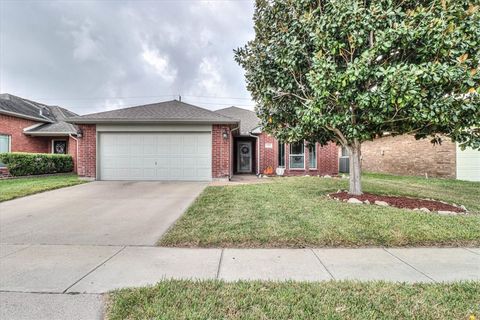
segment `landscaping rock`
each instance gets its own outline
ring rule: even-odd
[[[363,202],[355,198],[349,198],[347,202],[347,203],[354,204],[363,204]]]
[[[450,211],[447,211],[442,210],[438,211],[438,214],[443,215],[453,215],[464,214],[462,213]]]
[[[462,214],[466,212],[465,208],[457,207],[450,204],[434,200],[418,199],[409,197],[381,195],[366,193],[357,196],[351,195],[346,191],[339,190],[335,193],[332,193],[331,196],[346,202],[355,203],[360,204],[358,203],[375,204],[381,206],[385,206],[408,209],[417,211],[428,212],[448,211],[455,212]],[[351,200],[352,197],[356,200]]]
[[[329,175],[325,175],[322,177],[327,178],[333,178]]]
[[[464,205],[460,205],[460,208],[465,211],[469,211],[467,209]]]

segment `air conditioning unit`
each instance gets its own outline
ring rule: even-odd
[[[349,173],[349,157],[340,157],[339,162],[339,172],[342,173]]]

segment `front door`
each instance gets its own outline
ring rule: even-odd
[[[247,141],[243,142],[239,141],[237,144],[237,172],[242,173],[248,173],[252,172],[252,143],[251,141]]]

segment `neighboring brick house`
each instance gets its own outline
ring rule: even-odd
[[[77,125],[79,129],[78,142],[78,171],[79,175],[100,180],[189,180],[208,181],[214,179],[227,179],[238,173],[263,173],[267,167],[275,168],[284,166],[286,175],[303,174],[336,174],[338,170],[338,154],[336,145],[308,147],[302,143],[291,145],[280,144],[272,137],[260,131],[258,119],[252,111],[236,108],[227,108],[215,112],[175,100],[165,102],[103,112],[71,118],[69,121]]]
[[[457,145],[447,138],[443,140],[441,145],[433,145],[429,139],[416,140],[413,136],[409,135],[391,136],[388,135],[381,138],[366,142],[362,144],[362,169],[367,172],[376,172],[403,175],[425,176],[432,177],[457,178],[457,179],[479,181],[480,179],[480,151],[476,151],[471,149],[461,150]]]
[[[18,152],[71,154],[74,159],[74,164],[76,164],[76,153],[77,147],[76,138],[77,130],[76,126],[66,122],[67,118],[78,115],[68,110],[57,106],[50,106],[18,97],[10,94],[0,94],[0,152]],[[0,164],[2,173],[7,170]]]

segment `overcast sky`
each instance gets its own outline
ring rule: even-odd
[[[82,114],[173,99],[181,94],[184,101],[214,110],[232,105],[253,109],[253,104],[245,87],[243,71],[233,59],[233,50],[253,38],[253,0],[234,0],[116,1],[0,1],[0,93],[9,93],[44,103],[63,106],[77,113]]]

